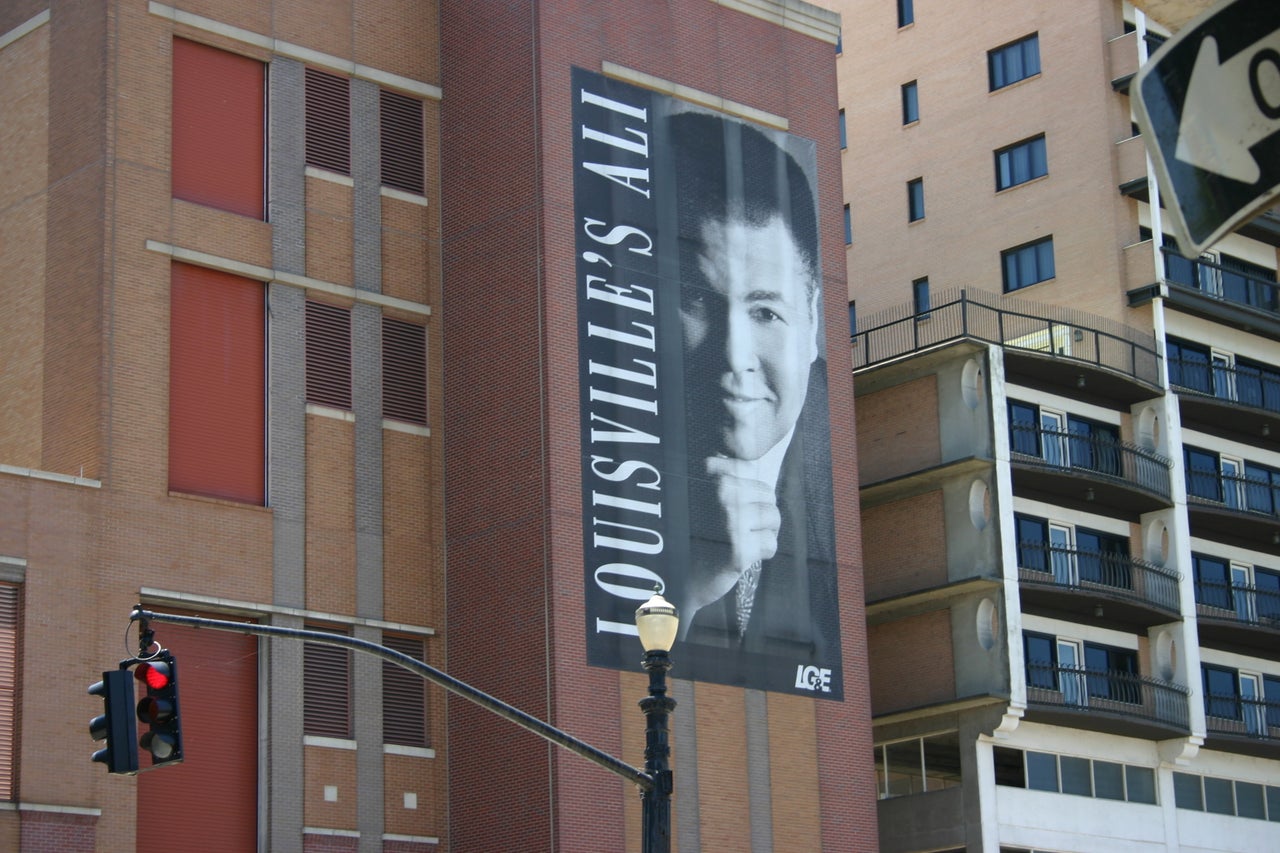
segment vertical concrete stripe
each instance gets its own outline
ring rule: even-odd
[[[773,840],[769,731],[767,696],[762,690],[747,689],[744,694],[745,705],[751,840],[751,853],[773,853]]]
[[[265,717],[260,729],[266,734],[267,755],[265,759],[268,797],[263,809],[268,837],[268,849],[276,853],[301,853],[304,807],[303,793],[304,765],[302,740],[303,718],[303,691],[302,684],[303,644],[293,639],[263,640],[267,658],[263,676],[266,681],[259,694],[268,696],[268,702],[260,703],[259,713]],[[302,620],[297,617],[274,615],[267,622],[278,627],[302,628]]]
[[[354,654],[353,659],[354,710],[353,721],[353,732],[359,748],[356,754],[356,772],[359,804],[357,820],[357,828],[360,834],[358,849],[361,853],[382,853],[382,836],[385,824],[383,757],[382,672],[382,660],[370,654]],[[357,638],[373,642],[381,642],[381,632],[376,629],[357,626],[352,633]]]
[[[367,81],[353,80],[351,84],[351,163],[354,191],[354,281],[356,289],[381,292],[381,175],[379,87]]]
[[[382,400],[381,365],[381,310],[376,306],[359,303],[352,308],[353,368],[352,408],[355,419],[355,498],[354,502],[356,537],[356,613],[362,617],[376,619],[383,618],[383,565],[382,558],[383,504],[383,436],[381,424]]]
[[[674,741],[674,815],[676,849],[682,853],[696,853],[701,850],[697,750],[695,687],[692,681],[672,678],[671,695],[677,702],[677,708],[670,718]]]

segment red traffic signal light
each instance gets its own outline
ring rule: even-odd
[[[103,679],[89,687],[88,693],[102,697],[104,704],[103,713],[90,720],[90,734],[94,740],[106,740],[105,746],[92,754],[92,761],[107,764],[109,773],[131,775],[138,771],[138,759],[135,741],[136,731],[133,712],[134,691],[130,674],[126,668],[103,672]]]
[[[139,745],[152,756],[152,767],[183,761],[182,741],[177,688],[176,661],[166,650],[160,657],[140,663],[133,676],[146,687],[146,694],[137,702],[136,711],[137,719],[149,727],[139,740]]]

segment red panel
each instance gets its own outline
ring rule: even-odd
[[[189,853],[257,850],[257,662],[257,641],[255,637],[157,623],[156,638],[176,656],[185,763],[140,773],[137,786],[137,850],[183,850]],[[139,762],[145,766],[148,760],[144,753]]]
[[[265,431],[265,372],[264,285],[230,274],[182,264],[173,264],[171,279],[169,481],[171,490],[260,504],[264,503]]]
[[[173,56],[172,163],[172,196],[259,219],[264,218],[264,90],[265,66],[261,62],[182,39],[175,39]]]

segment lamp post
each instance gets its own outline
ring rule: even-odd
[[[639,705],[646,717],[645,773],[652,779],[653,785],[642,790],[642,853],[670,853],[670,801],[673,788],[672,772],[669,767],[668,716],[676,705],[675,700],[667,696],[666,674],[672,665],[669,652],[677,633],[679,621],[676,608],[655,591],[654,595],[636,610],[636,626],[644,651],[642,664],[649,674],[649,695],[639,701]]]

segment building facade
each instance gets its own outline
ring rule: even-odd
[[[899,3],[837,3],[845,23],[840,69],[846,219],[881,850],[1248,850],[1274,847],[1280,839],[1280,614],[1274,393],[1280,355],[1276,316],[1278,227],[1267,212],[1197,257],[1184,258],[1163,219],[1157,188],[1129,109],[1131,77],[1168,32],[1126,3]]]
[[[593,334],[592,299],[635,310],[674,275],[604,282],[601,271],[648,254],[633,222],[618,232],[591,224],[592,180],[653,200],[674,198],[658,165],[599,160],[598,151],[675,158],[681,147],[658,138],[658,115],[694,112],[798,154],[817,223],[807,262],[817,280],[810,371],[827,390],[819,416],[829,458],[855,459],[852,383],[844,366],[844,253],[839,234],[840,156],[834,132],[836,15],[800,2],[569,3],[22,0],[0,6],[0,281],[10,305],[0,327],[0,850],[95,851],[145,849],[301,851],[632,850],[640,848],[639,801],[627,783],[378,659],[334,646],[153,623],[156,641],[179,661],[185,762],[127,778],[89,760],[88,720],[103,708],[86,687],[140,651],[132,607],[333,633],[380,644],[440,668],[637,766],[643,763],[641,648],[618,641],[600,652],[589,601],[603,589],[632,611],[667,564],[591,562],[593,542],[643,550],[623,529],[675,542],[688,496],[663,506],[665,528],[587,512],[597,503],[644,518],[658,513],[647,492],[593,492],[592,481],[656,486],[638,458],[616,466],[593,444],[592,422],[609,435],[650,436],[594,404],[648,411],[633,387],[681,376],[679,299],[671,300],[661,340],[643,319]],[[829,649],[804,640],[792,658],[747,651],[746,620],[762,621],[763,593],[738,614],[745,651],[674,648],[675,850],[871,850],[877,846],[856,469],[833,469],[823,510]],[[650,346],[656,355],[598,367],[590,338]],[[687,475],[662,469],[665,495]],[[679,243],[654,229],[653,246]]]

